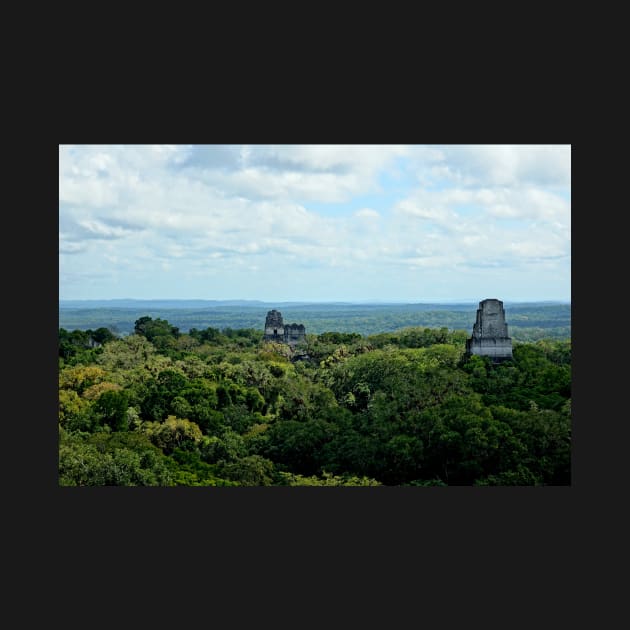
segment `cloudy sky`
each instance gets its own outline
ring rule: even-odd
[[[511,301],[571,300],[571,145],[61,145],[59,149],[59,299],[254,299],[268,301],[478,301],[490,297]]]

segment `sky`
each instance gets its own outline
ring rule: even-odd
[[[571,145],[59,145],[59,299],[239,299],[272,302],[477,302],[490,297],[510,301],[571,301]]]

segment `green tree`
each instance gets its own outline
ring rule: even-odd
[[[234,481],[243,486],[268,486],[273,484],[274,465],[273,462],[258,455],[251,455],[232,462],[223,464],[220,469],[223,476],[228,479]]]
[[[154,444],[160,448],[164,453],[169,454],[173,452],[175,448],[191,449],[201,442],[203,435],[200,428],[194,423],[186,419],[180,419],[173,416],[169,416],[164,422],[149,422],[142,424],[142,431],[146,433]]]
[[[276,475],[278,479],[278,485],[299,486],[335,487],[346,486],[379,486],[383,484],[373,479],[366,477],[359,477],[351,475],[336,476],[331,473],[324,471],[321,477],[315,476],[307,476],[279,471]]]
[[[129,399],[127,393],[123,391],[110,390],[105,392],[95,401],[95,407],[100,423],[108,425],[113,431],[124,431],[128,430],[128,416],[127,412],[129,404]]]
[[[266,457],[292,472],[307,475],[318,474],[322,462],[323,448],[333,437],[336,431],[334,425],[322,420],[312,420],[305,422],[289,420],[274,423],[267,432],[267,440],[262,454]]]
[[[103,327],[98,327],[95,331],[91,332],[91,338],[97,343],[102,345],[108,342],[116,339],[117,337],[110,329]]]
[[[174,484],[165,456],[141,435],[129,433],[106,434],[102,433],[92,435],[89,442],[77,435],[72,435],[62,430],[60,434],[59,459],[59,486],[169,486]],[[127,436],[123,441],[119,436]]]

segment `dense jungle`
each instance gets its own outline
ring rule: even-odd
[[[571,337],[513,341],[513,359],[494,366],[487,357],[465,355],[466,330],[415,325],[373,334],[335,331],[307,333],[305,342],[298,348],[264,341],[262,328],[192,327],[184,332],[164,318],[145,315],[135,320],[132,333],[123,335],[111,328],[59,329],[59,485],[64,486],[510,486],[570,485],[571,462]]]

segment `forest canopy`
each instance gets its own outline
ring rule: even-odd
[[[570,485],[571,458],[571,339],[513,340],[513,359],[494,366],[486,357],[464,355],[467,331],[442,327],[408,327],[372,334],[330,330],[307,334],[305,343],[294,351],[287,345],[263,341],[263,331],[255,328],[190,327],[186,333],[163,318],[144,315],[137,318],[132,332],[124,337],[107,328],[59,330],[59,484],[63,486],[117,485],[130,486],[405,486]]]

